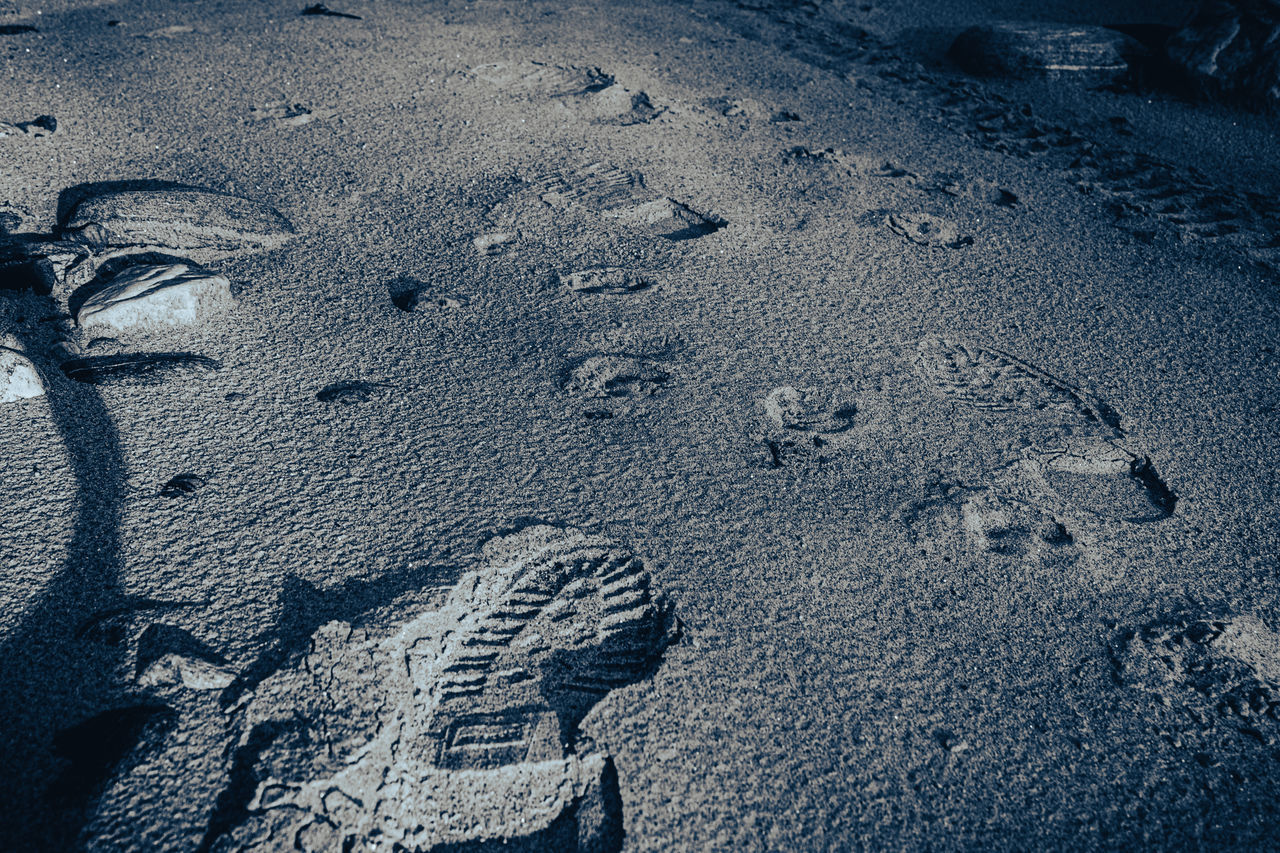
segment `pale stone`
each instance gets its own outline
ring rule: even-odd
[[[27,357],[17,349],[6,346],[0,346],[0,404],[39,397],[44,394],[44,389],[36,369]]]
[[[229,309],[233,303],[229,282],[224,276],[193,270],[185,264],[167,265],[140,265],[127,268],[116,276],[107,287],[91,296],[77,312],[77,322],[83,329],[104,326],[121,331],[143,328],[197,324],[209,316]]]
[[[138,678],[138,685],[145,687],[156,687],[181,685],[191,690],[212,690],[225,688],[234,681],[235,674],[230,668],[205,660],[176,653],[171,653],[163,656],[152,663]]]

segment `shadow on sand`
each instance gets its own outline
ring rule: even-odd
[[[0,823],[9,849],[73,849],[84,802],[66,802],[58,809],[43,795],[47,782],[59,773],[53,745],[56,733],[82,722],[86,717],[121,700],[113,680],[123,658],[123,637],[104,634],[89,638],[79,636],[82,625],[96,613],[126,604],[120,589],[120,514],[126,480],[118,433],[95,387],[69,381],[46,356],[53,339],[46,331],[30,332],[15,323],[14,334],[32,359],[44,383],[47,404],[75,478],[75,524],[62,564],[54,571],[16,629],[0,645],[0,767],[5,789],[0,799]],[[30,307],[50,314],[59,311],[52,299],[27,293],[17,298],[31,301]]]

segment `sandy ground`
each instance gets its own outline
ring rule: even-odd
[[[1087,91],[1066,82],[971,81],[941,54],[959,28],[1002,15],[1068,21],[1177,23],[1185,8],[1147,2],[1118,17],[1113,4],[458,3],[334,0],[351,18],[300,15],[301,3],[202,2],[16,3],[0,22],[35,22],[39,31],[0,36],[0,121],[57,116],[56,134],[0,137],[0,195],[26,234],[53,230],[68,188],[105,181],[164,180],[224,191],[277,208],[298,232],[281,247],[212,262],[232,283],[237,307],[192,329],[94,345],[69,322],[68,293],[0,298],[0,325],[22,343],[45,378],[45,397],[0,406],[1,819],[8,849],[191,849],[206,843],[229,780],[238,699],[224,691],[140,686],[138,638],[153,624],[181,628],[229,672],[265,674],[332,620],[390,626],[425,610],[482,562],[481,544],[534,520],[586,530],[640,553],[679,624],[656,667],[601,696],[574,736],[616,766],[625,849],[1274,849],[1279,835],[1280,648],[1275,524],[1280,337],[1276,320],[1276,122],[1147,91]],[[62,335],[89,352],[193,352],[221,365],[150,385],[76,383],[50,352]],[[575,290],[568,275],[601,267],[625,269],[645,286]],[[360,706],[358,677],[324,688],[339,708]],[[199,476],[191,493],[159,494],[180,473]],[[672,240],[671,215],[695,224]]]

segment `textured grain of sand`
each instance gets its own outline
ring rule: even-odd
[[[683,627],[654,670],[605,693],[570,740],[616,767],[626,849],[1259,848],[1277,837],[1276,485],[1277,374],[1275,122],[1150,94],[1082,91],[1067,83],[972,81],[946,65],[938,47],[962,27],[1005,15],[1112,24],[1113,7],[971,4],[582,4],[334,2],[362,19],[299,15],[303,3],[31,3],[18,0],[0,22],[36,22],[39,32],[1,36],[0,122],[57,116],[56,134],[0,138],[0,194],[24,235],[53,230],[78,185],[150,179],[228,192],[276,208],[298,232],[281,246],[217,259],[237,306],[198,327],[156,331],[150,350],[207,357],[151,383],[77,383],[50,353],[64,336],[80,358],[128,356],[121,342],[84,337],[70,323],[69,292],[5,294],[0,319],[42,370],[46,396],[0,406],[1,820],[10,849],[194,849],[229,819],[230,742],[245,707],[227,679],[261,680],[338,621],[383,631],[436,606],[479,564],[481,543],[536,519],[602,534],[639,552]],[[179,629],[197,645],[153,671],[156,624]],[[964,240],[913,241],[891,222],[947,222]],[[1127,20],[1172,24],[1181,12],[1147,3]],[[361,708],[361,677],[346,675],[329,694]]]

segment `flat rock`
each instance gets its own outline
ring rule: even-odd
[[[228,280],[223,276],[193,269],[185,264],[155,265],[148,264],[129,267],[115,276],[105,288],[89,297],[77,312],[77,322],[83,328],[108,327],[119,331],[196,324],[211,316],[228,310],[234,303]]]
[[[98,250],[129,247],[153,247],[174,250],[212,250],[234,252],[274,248],[288,240],[295,233],[289,222],[275,210],[265,205],[235,196],[196,188],[169,188],[116,190],[90,196],[76,203],[61,230],[63,236]]]
[[[0,345],[0,404],[43,396],[44,389],[36,369],[23,352],[16,348]]]
[[[228,667],[195,657],[174,653],[169,653],[152,662],[138,677],[137,682],[142,687],[164,687],[180,685],[190,690],[217,690],[229,686],[235,678],[235,672]]]
[[[1097,85],[1119,81],[1129,72],[1130,63],[1145,54],[1145,48],[1133,38],[1117,31],[1102,27],[1036,23],[1007,22],[973,27],[961,33],[951,47],[950,57],[965,70],[977,75],[1029,78],[1071,79]]]
[[[1256,110],[1274,110],[1280,107],[1280,3],[1275,0],[1215,0],[1201,4],[1188,25],[1173,35],[1165,45],[1167,57],[1203,95],[1217,99],[1234,101]]]

